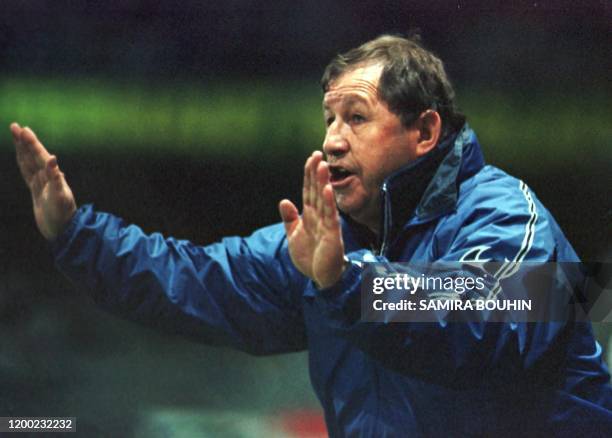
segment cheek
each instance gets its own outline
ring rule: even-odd
[[[391,169],[389,169],[389,163],[386,162],[385,157],[371,157],[367,162],[363,170],[363,184],[368,191],[377,190],[385,179],[386,175],[390,173]]]
[[[352,144],[361,146],[353,149],[354,156],[362,170],[362,183],[369,191],[378,189],[387,176],[414,159],[411,153],[410,142],[401,132],[396,126],[385,126],[375,132],[371,132]]]

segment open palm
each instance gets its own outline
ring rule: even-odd
[[[279,208],[285,227],[291,259],[298,270],[313,280],[321,288],[329,287],[338,281],[343,271],[344,265],[344,249],[338,212],[334,200],[333,191],[329,182],[329,170],[326,162],[322,161],[322,156],[321,152],[315,152],[306,162],[304,174],[303,199],[303,210],[301,218],[297,209],[291,201],[285,200],[281,201]]]
[[[17,162],[23,178],[31,193],[34,214],[37,226],[46,239],[53,240],[62,230],[70,220],[76,210],[76,203],[71,190],[58,166],[56,157],[48,152],[30,128],[22,128],[16,122],[10,126],[16,149]]]

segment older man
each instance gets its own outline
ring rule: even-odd
[[[58,267],[71,278],[90,289],[96,302],[121,315],[215,344],[233,346],[256,355],[308,349],[312,383],[324,408],[330,436],[394,436],[481,435],[611,433],[612,392],[606,367],[588,324],[570,322],[525,324],[369,323],[360,318],[359,300],[363,261],[433,261],[473,260],[522,261],[577,261],[577,256],[550,215],[524,183],[485,163],[475,136],[455,108],[453,91],[440,60],[416,40],[385,35],[335,58],[325,70],[323,108],[327,131],[322,152],[315,152],[305,161],[302,216],[292,202],[284,199],[279,206],[283,223],[266,227],[245,238],[231,237],[205,248],[155,234],[149,235],[109,214],[95,212],[89,204],[78,208],[55,157],[49,154],[30,129],[12,125],[19,166],[32,194],[36,222],[42,234],[51,241]]]

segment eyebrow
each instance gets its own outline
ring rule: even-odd
[[[353,105],[358,103],[362,103],[368,105],[369,101],[365,98],[359,95],[355,94],[350,94],[347,96],[342,96],[341,99],[341,103],[344,105]],[[323,100],[323,110],[328,110],[330,109],[328,105]]]

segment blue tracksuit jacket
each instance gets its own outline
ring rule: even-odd
[[[606,366],[588,323],[533,323],[511,324],[366,323],[359,320],[360,267],[352,265],[335,286],[320,291],[291,264],[282,223],[266,227],[245,238],[231,237],[205,247],[155,234],[149,235],[111,215],[96,212],[88,205],[81,207],[68,227],[52,246],[58,267],[69,277],[92,291],[95,300],[114,313],[215,345],[227,345],[259,355],[308,349],[311,382],[324,408],[329,434],[334,437],[354,437],[567,435],[612,436],[612,391]],[[552,217],[524,183],[485,163],[473,131],[466,125],[460,132],[440,144],[434,151],[390,176],[382,187],[383,236],[375,246],[378,260],[417,262],[472,260],[525,261],[577,261],[577,257]],[[368,260],[373,240],[366,229],[343,218],[343,235],[348,258]]]

